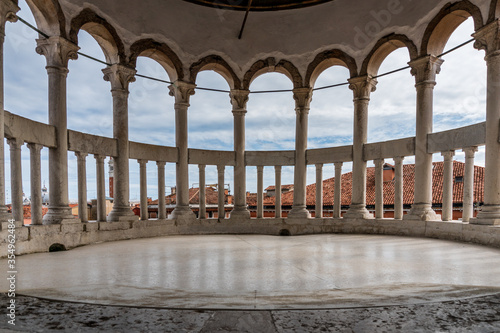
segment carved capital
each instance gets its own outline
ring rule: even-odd
[[[308,113],[312,99],[312,92],[313,94],[312,88],[297,88],[293,89],[293,97],[295,101],[296,106],[296,110],[297,112],[302,111],[300,112],[305,111]]]
[[[364,99],[369,99],[372,91],[373,93],[376,89],[377,80],[370,75],[365,76],[352,78],[348,80],[349,84],[349,89],[353,90],[354,98],[355,100]]]
[[[22,148],[20,147],[24,144],[24,140],[23,140],[19,138],[8,138],[7,141],[8,145],[9,145],[11,150],[20,149]]]
[[[231,102],[233,109],[233,113],[237,112],[240,113],[246,113],[246,109],[247,103],[249,99],[249,95],[250,91],[248,90],[238,90],[232,89],[229,95],[231,100]]]
[[[16,22],[17,20],[17,16],[16,14],[20,9],[16,3],[14,1],[10,0],[0,0],[0,34],[3,35],[5,34],[5,25],[7,21],[12,22]]]
[[[416,85],[423,84],[430,84],[434,86],[436,84],[435,79],[437,74],[439,74],[443,60],[434,56],[425,56],[408,63],[411,68],[411,74],[415,77]]]
[[[129,83],[134,82],[135,78],[136,70],[122,65],[116,64],[107,67],[102,70],[104,77],[103,77],[105,81],[109,81],[111,84],[112,90],[120,90],[128,92]]]
[[[85,162],[86,160],[86,156],[87,158],[88,154],[83,152],[75,152],[75,156],[77,157],[78,162]]]
[[[165,168],[166,162],[164,161],[157,161],[156,163],[158,168],[160,169],[161,167],[162,169]]]
[[[465,157],[468,158],[474,158],[475,154],[478,150],[478,147],[476,146],[470,146],[472,147],[467,147],[463,149],[464,154],[465,152]]]
[[[441,154],[444,158],[445,161],[449,161],[453,159],[452,158],[455,156],[455,151],[453,150],[449,150],[451,151],[445,151],[441,152]]]
[[[35,143],[28,143],[27,146],[30,150],[32,152],[36,152],[34,153],[40,154],[40,152],[43,147],[43,145]]]
[[[96,163],[100,164],[104,163],[104,161],[106,157],[105,155],[98,154],[94,154],[94,157],[96,161]]]
[[[499,36],[500,26],[500,22],[497,20],[483,27],[476,32],[472,35],[475,40],[474,44],[474,48],[481,50],[485,50],[487,56],[488,56],[500,50],[500,40]]]
[[[403,156],[398,156],[393,158],[395,162],[396,165],[400,165],[402,164],[405,157]]]
[[[170,89],[169,95],[174,97],[175,99],[175,104],[179,103],[189,105],[189,101],[190,97],[191,96],[195,94],[195,89],[196,85],[194,84],[182,81],[177,81],[170,85],[169,87],[169,91]]]
[[[384,162],[384,159],[375,159],[374,162],[375,166],[379,168],[382,168],[384,164],[385,160]]]
[[[37,43],[36,51],[37,53],[46,57],[47,67],[55,67],[67,69],[69,60],[76,60],[78,57],[77,51],[80,49],[77,45],[61,37],[57,36],[52,36],[52,37],[40,39],[36,39]]]

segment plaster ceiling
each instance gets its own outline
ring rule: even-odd
[[[250,3],[250,11],[265,11],[289,9],[300,8],[320,4],[334,0],[305,0],[301,1],[285,0],[237,0],[239,1],[231,0],[183,0],[185,1],[201,5],[213,7],[218,9],[247,10]]]

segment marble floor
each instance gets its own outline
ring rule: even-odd
[[[61,252],[26,255],[17,258],[17,294],[61,301],[72,301],[94,304],[179,309],[235,309],[250,310],[325,309],[404,305],[449,301],[496,294],[500,291],[500,249],[441,240],[388,236],[362,235],[314,235],[286,237],[247,235],[213,235],[209,236],[173,236],[96,244]],[[0,279],[0,291],[5,292],[8,288],[6,279]],[[6,259],[1,259],[1,267],[6,267]]]

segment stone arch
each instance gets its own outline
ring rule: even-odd
[[[418,59],[418,50],[414,43],[407,36],[398,34],[391,34],[379,40],[372,49],[363,62],[360,72],[360,76],[369,75],[376,76],[382,63],[387,57],[390,54],[397,49],[406,47],[409,53],[410,60]]]
[[[78,45],[78,32],[82,30],[86,31],[95,39],[102,49],[106,59],[106,62],[113,64],[119,63],[124,64],[126,60],[124,45],[113,26],[112,26],[103,18],[99,16],[93,11],[87,8],[81,11],[77,16],[72,19],[69,38],[72,42]]]
[[[65,38],[67,37],[65,28],[66,26],[66,19],[58,1],[56,0],[26,0],[27,3],[35,19],[36,23],[38,29],[49,36],[60,36]]]
[[[290,62],[286,60],[282,60],[277,63],[275,58],[270,57],[264,60],[260,60],[254,63],[249,70],[245,73],[243,81],[243,89],[248,89],[253,81],[259,76],[265,73],[270,72],[277,72],[285,75],[292,81],[294,88],[298,88],[303,87],[303,82],[302,77],[299,72],[297,68]]]
[[[129,66],[132,68],[136,68],[137,58],[140,56],[148,57],[158,62],[166,71],[169,77],[170,81],[175,82],[175,81],[184,79],[183,65],[178,56],[173,52],[169,46],[164,43],[157,42],[152,39],[143,39],[133,43],[130,48]]]
[[[197,75],[202,71],[208,70],[212,70],[216,72],[222,76],[226,80],[228,84],[231,89],[241,89],[241,81],[226,61],[221,57],[217,55],[210,55],[201,59],[195,63],[191,65],[190,70],[190,82],[195,83]]]
[[[351,78],[357,76],[357,68],[356,61],[350,56],[344,52],[337,49],[325,51],[317,55],[313,61],[308,66],[305,78],[305,82],[308,86],[313,87],[317,79],[323,71],[330,67],[335,66],[341,66],[346,68],[349,70]]]
[[[424,34],[421,46],[420,54],[421,56],[430,55],[436,56],[442,53],[449,38],[456,28],[468,18],[472,16],[474,21],[474,26],[476,31],[483,26],[483,20],[481,12],[479,8],[467,0],[464,0],[459,2],[446,4],[440,11],[431,21],[427,27]]]
[[[488,19],[487,23],[490,23],[494,21],[495,20],[500,18],[500,3],[497,1],[499,0],[491,0],[489,12]]]

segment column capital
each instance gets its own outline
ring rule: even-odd
[[[348,80],[349,84],[349,88],[353,91],[355,101],[356,100],[361,99],[365,99],[369,100],[371,92],[375,92],[378,81],[370,75],[365,75],[367,76],[356,77]]]
[[[111,91],[124,91],[128,93],[128,87],[130,83],[135,81],[135,75],[137,71],[135,69],[118,64],[114,64],[107,67],[102,70],[104,77],[103,77],[105,81],[109,81],[111,84]]]
[[[83,152],[75,152],[75,156],[77,157],[78,161],[85,161],[87,156],[88,156],[88,154]]]
[[[343,166],[343,162],[334,162],[334,164],[335,168],[339,168]]]
[[[249,99],[249,95],[250,91],[249,90],[235,89],[231,89],[231,91],[229,95],[231,100],[232,110],[233,114],[235,114],[244,115],[247,111],[246,109],[247,103]]]
[[[35,143],[28,143],[27,146],[30,150],[31,151],[33,151],[40,152],[43,147],[43,145]]]
[[[277,171],[281,172],[282,170],[282,166],[280,165],[275,165],[274,167],[275,171]]]
[[[264,166],[260,165],[258,165],[257,168],[257,172],[259,173],[263,172],[264,168]]]
[[[499,53],[500,49],[500,21],[496,20],[481,28],[476,32],[472,35],[475,40],[474,44],[474,48],[481,50],[485,50],[486,54],[486,57]]]
[[[80,49],[77,45],[71,42],[66,39],[59,36],[51,36],[53,37],[37,39],[36,41],[37,43],[36,51],[37,53],[46,57],[47,67],[52,67],[63,68],[67,70],[69,60],[76,60],[78,57],[77,51]]]
[[[466,158],[474,158],[475,154],[478,150],[478,147],[476,146],[470,146],[472,147],[467,147],[462,149],[462,150],[465,154]]]
[[[199,171],[200,170],[205,170],[206,169],[206,165],[204,164],[198,164]]]
[[[374,162],[375,166],[378,167],[382,167],[384,164],[385,160],[383,159],[375,159]]]
[[[190,83],[183,81],[177,81],[170,85],[169,87],[169,91],[170,89],[169,95],[174,97],[175,99],[175,103],[178,104],[184,104],[189,107],[189,102],[190,96],[194,95],[195,93],[195,89],[196,85],[192,83]]]
[[[97,162],[102,163],[105,161],[103,160],[107,157],[104,155],[98,154],[94,154],[94,157]]]
[[[18,138],[7,138],[7,142],[9,145],[11,150],[12,149],[20,149],[24,142],[22,139]]]
[[[431,55],[427,55],[412,61],[408,63],[411,68],[411,74],[415,77],[416,85],[425,84],[430,84],[433,86],[436,84],[435,79],[437,74],[439,74],[441,66],[444,60]]]
[[[312,100],[312,96],[313,92],[312,88],[308,88],[307,87],[303,88],[297,88],[293,89],[293,97],[295,101],[296,107],[296,112],[304,112],[308,113],[309,112],[310,104]]]
[[[149,160],[139,159],[136,161],[138,162],[140,166],[145,166],[148,161]]]
[[[447,160],[451,160],[455,155],[455,151],[453,150],[449,150],[451,151],[445,151],[441,152],[441,156],[443,156],[445,161]]]
[[[398,157],[394,157],[393,160],[394,160],[396,164],[402,163],[405,157],[403,156],[396,156]]]
[[[218,174],[224,173],[225,169],[225,165],[217,165],[217,168]]]
[[[165,167],[166,163],[165,161],[157,161],[156,164],[158,167]]]
[[[16,13],[21,9],[19,7],[14,1],[10,0],[0,0],[0,35],[4,36],[5,32],[5,24],[7,21],[10,22],[15,22],[17,21],[17,17]]]
[[[316,163],[315,166],[316,166],[316,170],[322,170],[323,166],[323,163]]]

